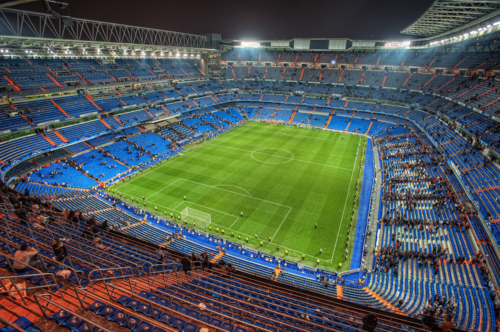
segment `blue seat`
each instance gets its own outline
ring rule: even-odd
[[[173,319],[174,318],[171,314],[167,313],[163,313],[159,319],[157,320],[159,321],[167,324],[170,325],[170,323]]]
[[[102,316],[109,320],[115,314],[117,310],[118,309],[109,305],[106,305],[105,307],[101,309],[100,314]]]
[[[43,332],[42,330],[37,327],[33,325],[32,325],[28,327],[24,330],[27,332]]]
[[[26,317],[22,316],[23,317],[20,317],[13,322],[13,326],[14,325],[20,328],[25,330],[27,328],[31,325],[32,325],[32,322],[28,319]]]
[[[123,295],[115,301],[123,305],[127,305],[126,304],[131,298],[125,295]]]
[[[116,310],[112,316],[108,318],[109,320],[114,322],[123,326],[126,326],[126,324],[122,325],[123,322],[124,324],[125,318],[125,317],[122,311],[121,310]]]
[[[86,307],[87,310],[90,310],[97,314],[100,314],[101,310],[105,307],[105,304],[99,301],[95,301],[94,303]]]
[[[141,322],[141,320],[137,317],[130,315],[126,318],[128,319],[129,326],[131,330],[135,331],[135,329]],[[119,324],[125,326],[126,326],[126,319],[125,321],[124,319],[123,324]]]
[[[190,310],[190,309],[184,306],[180,306],[176,311],[182,314],[187,315]]]
[[[133,309],[131,310],[136,310],[136,308],[138,308],[141,304],[142,303],[134,299],[130,299],[125,305],[127,307]]]
[[[59,312],[53,314],[50,318],[50,319],[54,320],[57,324],[62,325],[66,320],[70,318],[71,314],[70,312],[64,310],[60,310]]]
[[[247,332],[247,330],[241,327],[237,327],[233,329],[232,332]]]
[[[165,330],[158,327],[154,327],[151,331],[152,332],[166,332]]]
[[[198,328],[198,326],[192,323],[186,323],[182,329],[183,332],[196,332]]]
[[[151,318],[151,315],[152,317],[150,308],[151,309],[150,305],[142,303],[135,309],[136,311],[144,314]]]
[[[147,299],[148,297],[148,301],[149,300],[153,302],[157,302],[159,298],[159,296],[153,294],[149,294],[151,295],[148,295]]]
[[[64,323],[64,327],[65,326],[72,331],[76,331],[80,325],[84,322],[84,320],[77,316],[73,315]]]
[[[142,291],[137,295],[144,298],[148,298],[151,294],[150,293],[145,291]]]
[[[75,330],[73,331],[78,332],[95,332],[97,328],[94,326],[92,326],[92,329],[89,328],[87,323],[86,322],[82,322],[82,324]]]
[[[215,327],[219,327],[218,328],[222,326],[223,322],[222,320],[216,318],[212,318],[209,324]]]
[[[169,325],[182,331],[182,327],[186,324],[186,321],[180,318],[177,317],[173,319]]]
[[[198,318],[199,321],[203,322],[208,324],[210,322],[211,318],[210,316],[203,314],[201,314]]]
[[[153,325],[149,323],[143,321],[134,328],[133,331],[138,332],[151,332],[153,328]]]
[[[190,317],[195,318],[193,319],[198,319],[200,315],[200,312],[199,312],[195,310],[189,310],[188,314],[186,314]]]

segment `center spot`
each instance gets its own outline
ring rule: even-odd
[[[282,149],[276,148],[263,148],[255,150],[251,153],[251,157],[255,160],[263,163],[272,164],[280,164],[289,162],[294,159],[294,155],[290,151]]]

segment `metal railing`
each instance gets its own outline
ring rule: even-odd
[[[52,294],[34,294],[34,298],[37,304],[45,318],[49,319],[51,317],[46,313],[49,309],[49,304],[58,308],[65,311],[69,311],[68,308],[56,302],[52,301]],[[114,331],[108,329],[101,325],[96,323],[93,321],[85,317],[74,312],[71,312],[71,314],[79,318],[86,324],[89,331],[94,331],[96,327],[99,331],[112,332]],[[45,301],[47,303],[44,305],[42,305],[41,301]]]

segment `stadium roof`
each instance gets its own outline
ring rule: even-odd
[[[471,22],[481,19],[488,15],[500,10],[500,1],[496,0],[436,0],[429,9],[414,22],[400,32],[404,34],[430,37],[446,32]]]

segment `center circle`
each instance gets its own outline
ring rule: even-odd
[[[281,164],[289,162],[293,160],[294,156],[290,151],[282,149],[276,148],[263,148],[255,150],[251,153],[251,157],[256,161],[268,164]]]

